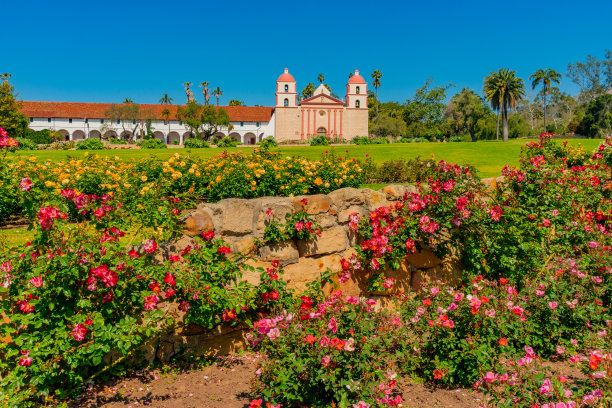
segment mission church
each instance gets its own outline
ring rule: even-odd
[[[351,139],[357,136],[368,136],[368,124],[367,84],[357,69],[347,82],[345,101],[332,97],[330,91],[322,84],[318,86],[311,97],[298,101],[297,83],[286,67],[276,82],[275,107],[223,106],[230,118],[230,126],[216,132],[215,137],[231,137],[245,144],[254,144],[261,141],[264,137],[272,136],[279,142],[287,142],[304,140],[321,135],[331,138]],[[23,101],[22,113],[30,118],[29,127],[34,130],[51,129],[59,131],[66,140],[80,140],[88,138],[121,138],[132,139],[140,133],[138,120],[134,120],[127,126],[119,120],[111,122],[105,113],[110,107],[111,103],[53,102]],[[155,118],[151,124],[155,137],[167,143],[183,144],[190,134],[189,129],[180,121],[175,116],[178,105],[152,104],[140,104],[141,109],[151,112]],[[166,121],[162,113],[166,109],[171,112]]]

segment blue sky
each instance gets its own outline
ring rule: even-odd
[[[453,82],[456,91],[468,86],[481,93],[483,76],[504,66],[513,69],[525,79],[537,69],[551,67],[565,75],[568,62],[583,60],[590,53],[602,59],[605,48],[612,48],[612,1],[440,1],[309,1],[139,1],[34,1],[20,0],[1,3],[3,42],[0,54],[0,71],[13,73],[11,79],[22,99],[93,102],[119,102],[128,97],[139,103],[155,103],[166,92],[178,103],[186,101],[182,83],[207,81],[223,90],[222,104],[236,98],[248,104],[273,105],[275,80],[287,66],[297,80],[299,89],[322,73],[335,91],[342,96],[349,72],[358,68],[367,80],[375,68],[383,73],[380,100],[405,101],[429,77],[437,84]],[[564,79],[562,89],[574,94],[577,89]],[[194,87],[194,92],[201,101],[200,88]]]

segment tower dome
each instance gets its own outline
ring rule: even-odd
[[[296,82],[293,76],[288,72],[288,68],[284,68],[284,73],[280,75],[277,81],[278,82]]]
[[[351,84],[355,83],[355,84],[359,83],[360,84],[366,83],[366,82],[363,77],[359,74],[359,70],[355,70],[355,72],[353,76],[349,79],[348,83]]]

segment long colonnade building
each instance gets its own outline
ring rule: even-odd
[[[297,83],[286,68],[276,82],[276,102],[274,107],[248,106],[223,106],[230,118],[230,127],[218,128],[216,137],[231,137],[245,144],[254,144],[271,135],[278,141],[295,141],[321,135],[333,138],[351,139],[357,136],[368,136],[368,124],[367,84],[357,70],[346,85],[346,99],[342,100],[332,97],[329,91],[324,85],[320,85],[309,98],[298,102]],[[106,103],[51,102],[23,101],[22,113],[29,117],[29,127],[34,130],[53,129],[63,134],[65,140],[80,140],[88,138],[117,138],[132,139],[142,133],[144,126],[144,120],[111,120],[106,113],[112,104]],[[155,137],[167,143],[183,143],[190,135],[189,128],[175,117],[178,105],[152,104],[139,104],[140,110],[148,113],[151,121],[151,129]],[[171,114],[163,115],[164,110],[168,110]]]

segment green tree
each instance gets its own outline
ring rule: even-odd
[[[477,132],[479,123],[484,119],[487,113],[487,109],[482,98],[470,89],[464,88],[461,92],[452,97],[446,111],[446,117],[452,119],[454,126],[455,133],[468,132],[473,142],[477,142]]]
[[[164,119],[168,125],[168,135],[171,131],[170,119],[171,112],[168,108],[164,108],[161,113],[162,118],[164,118]]]
[[[119,121],[123,131],[122,133],[125,140],[129,140],[137,137],[137,130],[145,122],[151,121],[155,118],[155,114],[151,111],[147,109],[142,109],[139,104],[131,103],[125,103],[121,104],[112,104],[105,112],[105,116],[108,117],[111,122]],[[147,125],[147,131],[151,129],[150,125]],[[143,125],[143,131],[145,130]]]
[[[313,83],[308,83],[303,89],[301,92],[301,99],[305,99],[310,98],[313,94],[315,89]]]
[[[231,106],[244,106],[243,102],[240,101],[235,99],[231,99],[233,100],[230,100],[228,105]]]
[[[205,140],[209,140],[214,134],[218,132],[219,128],[227,128],[229,133],[231,127],[229,115],[225,109],[221,108],[216,108],[210,105],[205,105],[202,111],[201,118],[202,124],[205,125],[202,132],[202,136]]]
[[[172,104],[173,100],[173,98],[169,97],[167,93],[165,93],[159,101],[160,104],[164,104],[167,105]]]
[[[543,102],[544,122],[544,128],[546,132],[547,106],[547,95],[550,89],[552,83],[559,84],[562,77],[563,76],[551,68],[543,69],[540,68],[528,78],[531,80],[532,89],[535,89],[538,85],[542,85]]]
[[[219,106],[219,97],[223,95],[223,91],[219,88],[221,87],[218,87],[213,90],[212,95],[216,97],[217,101],[217,106]]]
[[[516,77],[516,72],[502,67],[499,71],[490,73],[484,80],[484,86],[483,90],[486,100],[490,102],[491,106],[494,110],[501,111],[502,120],[503,138],[504,142],[508,142],[508,109],[515,108],[518,102],[524,98],[526,94],[525,90],[524,81],[520,78]]]
[[[28,118],[21,113],[22,103],[17,100],[17,96],[14,92],[14,88],[9,81],[11,74],[5,73],[0,76],[2,83],[0,83],[0,127],[4,128],[9,134],[12,137],[22,136],[26,131],[28,124]]]
[[[376,117],[375,121],[370,123],[369,129],[369,133],[377,136],[384,137],[391,136],[395,138],[401,137],[406,134],[407,128],[406,124],[401,117],[393,117],[386,114],[382,114]]]
[[[183,122],[189,130],[191,135],[194,135],[199,138],[201,133],[201,128],[203,124],[202,114],[203,106],[199,104],[195,101],[190,101],[184,106],[177,106],[177,112],[175,115],[178,120]]]
[[[577,131],[581,134],[592,138],[599,137],[606,137],[612,134],[612,94],[605,94],[597,97],[589,103],[581,123]]]
[[[452,85],[437,86],[431,87],[432,81],[428,79],[423,86],[417,89],[413,98],[407,100],[404,112],[404,117],[407,127],[407,134],[411,136],[422,137],[430,139],[438,137],[442,134],[442,128],[446,106],[445,100],[446,98],[446,90]]]
[[[588,55],[584,62],[580,61],[575,63],[568,63],[567,76],[581,89],[578,98],[581,102],[589,103],[598,96],[605,93],[607,89],[612,88],[612,51],[606,49],[604,59],[600,61],[594,56]]]
[[[325,78],[323,74],[321,72],[318,76],[318,81],[322,84],[324,82]]]
[[[377,102],[376,107],[376,114],[378,115],[379,111],[378,110],[378,100],[377,91],[381,84],[380,80],[383,76],[381,72],[377,69],[378,70],[373,71],[371,75],[371,76],[373,80],[372,84],[375,89],[375,93]]]

